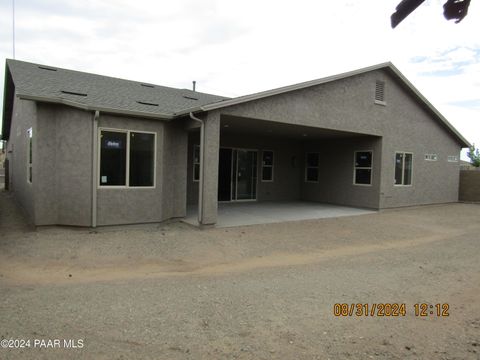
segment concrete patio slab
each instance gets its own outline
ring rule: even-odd
[[[218,210],[218,219],[216,227],[229,227],[271,223],[328,218],[336,217],[360,215],[375,213],[375,210],[370,210],[322,203],[295,201],[290,201],[286,202],[249,202],[219,203]],[[187,217],[182,221],[194,225],[198,225],[197,212],[199,208],[195,205],[187,207]]]

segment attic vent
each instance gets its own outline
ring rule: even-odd
[[[385,82],[381,81],[376,81],[375,92],[375,103],[377,103],[385,105]]]
[[[194,100],[198,100],[198,98],[196,98],[184,95],[183,97],[186,99]]]
[[[159,106],[159,104],[147,102],[142,101],[138,101],[136,102],[143,105],[154,106]]]
[[[140,85],[144,87],[153,88],[154,88],[154,85],[147,84],[141,83]]]
[[[87,95],[86,93],[82,93],[70,91],[67,91],[61,90],[62,93],[72,95],[81,96],[86,97]]]
[[[38,66],[39,69],[51,71],[57,71],[57,69],[44,66]]]

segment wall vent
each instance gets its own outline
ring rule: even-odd
[[[70,91],[61,90],[62,93],[72,95],[81,96],[86,97],[87,95],[86,93],[82,93]]]
[[[142,101],[138,101],[136,102],[143,105],[154,106],[159,106],[159,104],[153,103]]]
[[[383,81],[376,81],[375,90],[375,101],[376,103],[385,104],[385,82]]]

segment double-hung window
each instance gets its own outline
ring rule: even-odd
[[[372,163],[373,151],[355,151],[354,156],[354,185],[371,185],[372,181]]]
[[[413,159],[413,154],[405,152],[396,152],[395,157],[395,185],[407,185],[407,186],[412,184]]]
[[[318,182],[319,178],[319,153],[308,153],[306,154],[305,173],[305,181],[308,182]]]
[[[155,187],[155,161],[156,133],[120,130],[100,129],[100,163],[99,186],[126,187]]]
[[[262,182],[272,182],[273,180],[273,176],[274,156],[274,152],[269,150],[265,150],[263,151],[262,152]]]

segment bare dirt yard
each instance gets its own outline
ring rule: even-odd
[[[84,229],[49,227],[35,229],[27,226],[9,194],[0,191],[0,359],[480,359],[480,204],[451,204],[400,209],[359,216],[231,228],[199,230],[181,223]],[[405,314],[383,316],[378,304],[405,304]],[[346,316],[334,316],[334,305],[348,304]],[[448,304],[448,316],[438,316],[436,304]],[[415,304],[427,304],[424,312],[425,316],[415,315]],[[356,304],[366,304],[358,317]]]

